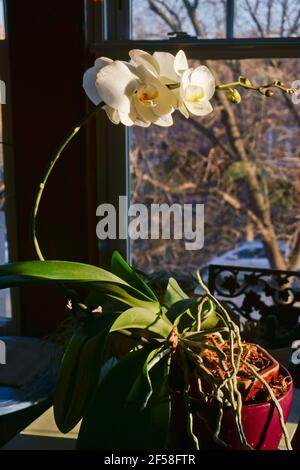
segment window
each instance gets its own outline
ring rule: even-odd
[[[0,263],[3,264],[9,262],[14,238],[14,231],[13,224],[14,220],[13,195],[13,189],[11,184],[9,184],[12,180],[12,144],[10,124],[9,80],[8,67],[8,45],[7,36],[5,28],[5,5],[3,0],[0,0],[0,62],[1,66],[0,71]],[[10,289],[5,289],[0,291],[0,332],[10,332],[17,333],[16,327],[17,315],[12,315],[12,299],[14,304],[16,299],[12,297]]]
[[[296,102],[284,95],[269,99],[242,92],[243,106],[233,106],[219,92],[214,99],[215,112],[204,118],[186,120],[178,114],[174,115],[174,126],[167,128],[152,126],[146,129],[134,127],[129,130],[111,127],[110,147],[108,151],[115,155],[108,164],[109,173],[113,175],[118,161],[119,169],[114,186],[121,196],[126,186],[131,202],[143,203],[148,207],[153,203],[203,203],[205,207],[205,241],[203,249],[196,251],[187,251],[182,240],[134,240],[129,243],[131,259],[134,265],[147,272],[162,269],[189,273],[208,264],[216,256],[242,246],[245,241],[252,243],[263,241],[266,266],[298,268],[300,264],[299,242],[300,230],[298,218],[300,164],[299,143],[300,109]],[[181,47],[195,64],[204,63],[213,69],[220,81],[228,81],[239,75],[249,76],[255,82],[260,83],[277,78],[290,84],[300,76],[300,18],[298,1],[209,1],[134,0],[119,2],[106,2],[102,13],[116,18],[113,25],[105,23],[102,36],[94,49],[96,56],[103,55],[103,46],[108,57],[127,59],[128,49],[138,48],[150,51],[164,50],[174,53]],[[290,261],[285,256],[283,245],[289,245]],[[119,139],[117,149],[114,142],[118,133]],[[235,131],[239,136],[237,145],[234,135]],[[129,167],[130,175],[124,170]]]
[[[4,17],[4,9],[3,0],[0,0],[0,40],[6,39],[5,38],[5,34]]]
[[[151,127],[145,129],[136,127],[131,130],[131,201],[148,205],[154,204],[205,204],[205,241],[203,249],[195,251],[186,251],[184,240],[137,240],[131,242],[131,250],[134,263],[142,269],[154,271],[158,267],[173,271],[189,272],[208,264],[216,255],[226,252],[248,240],[259,240],[260,236],[257,225],[248,211],[257,211],[251,200],[252,171],[259,180],[260,190],[268,192],[266,199],[270,205],[272,221],[276,230],[287,243],[292,243],[297,217],[297,188],[300,174],[299,131],[296,118],[290,111],[291,101],[286,102],[286,97],[279,96],[267,102],[257,95],[243,93],[243,106],[231,108],[242,139],[243,148],[247,149],[246,155],[228,149],[233,149],[233,137],[221,109],[222,104],[215,99],[215,112],[202,119],[190,117],[189,121],[179,115],[175,116],[174,126],[169,128]],[[230,82],[236,74],[252,77],[254,82],[267,81],[282,74],[289,83],[300,74],[300,59],[280,59],[271,65],[268,59],[246,59],[238,61],[214,61],[211,65],[217,75]],[[269,261],[265,254],[265,267],[269,267]],[[248,258],[240,253],[239,257]]]
[[[3,154],[3,150],[2,119],[2,113],[0,109],[0,176],[0,264],[8,263],[8,252],[7,231],[5,211],[5,180],[4,169]],[[11,305],[10,290],[6,289],[0,291],[0,322],[2,318],[6,319],[11,318]]]
[[[195,29],[187,14],[182,2],[174,0],[162,2],[143,0],[133,0],[132,5],[132,19],[133,23],[132,38],[139,40],[146,39],[150,40],[159,39],[166,39],[171,32],[175,31],[183,31],[192,36],[196,36]],[[206,38],[225,38],[226,34],[226,3],[218,0],[200,0],[195,10],[195,19],[202,16],[201,13],[205,8],[205,16],[202,23],[198,23],[199,30]]]
[[[235,37],[295,37],[299,36],[299,27],[300,23],[299,10],[299,2],[296,0],[274,0],[270,1],[260,0],[241,0],[236,2],[236,8]]]

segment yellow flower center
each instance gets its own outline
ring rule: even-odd
[[[154,86],[150,84],[144,84],[137,92],[137,97],[139,101],[143,104],[147,106],[153,106],[153,100],[155,100],[158,96],[158,91],[155,86]]]
[[[185,94],[187,101],[192,102],[196,102],[204,97],[204,91],[202,87],[194,85],[189,85],[185,91]]]

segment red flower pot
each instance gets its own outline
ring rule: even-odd
[[[256,450],[277,450],[282,434],[282,430],[277,410],[271,401],[258,404],[242,405],[242,423],[245,435],[252,448]],[[198,439],[200,449],[214,449],[222,450],[222,448],[215,443],[212,437],[215,429],[217,413],[217,407],[206,405],[194,398],[192,401],[193,425],[193,432]],[[190,448],[191,444],[190,439],[184,430],[187,426],[184,416],[184,407],[181,393],[175,393],[172,397],[171,439],[169,445],[171,448],[182,449]],[[229,450],[239,450],[239,442],[234,423],[234,418],[231,410],[228,406],[224,411],[220,435],[219,436],[223,441],[230,445]],[[292,402],[294,389],[291,374],[282,366],[280,366],[279,373],[290,379],[290,385],[287,391],[279,400],[283,413],[285,423],[290,413]]]
[[[277,410],[272,402],[264,402],[266,403],[242,405],[242,423],[246,439],[253,449],[258,450],[277,450],[282,434],[282,430]],[[207,418],[206,419],[206,424],[196,415],[194,418],[194,434],[198,437],[200,449],[205,449],[218,448],[212,439],[212,433],[215,425],[216,411],[211,406],[210,410],[206,409]],[[224,410],[221,431],[219,437],[225,442],[230,445],[230,450],[239,450],[239,442],[234,423],[234,418],[231,410],[229,408]],[[290,379],[291,383],[287,391],[279,400],[283,413],[285,423],[290,413],[293,397],[293,387],[292,378],[289,372],[281,365],[279,373]],[[210,417],[214,418],[210,421]]]
[[[279,445],[282,434],[282,430],[278,413],[273,403],[266,402],[259,404],[244,405],[242,408],[242,423],[245,435],[249,444],[256,450],[277,450]],[[291,374],[281,365],[279,373],[290,378],[291,383],[287,392],[278,400],[282,408],[285,424],[287,420],[291,409],[294,390]],[[225,441],[231,444],[233,450],[238,448],[238,441],[233,424],[231,415],[224,414],[223,429],[225,429],[223,436]]]

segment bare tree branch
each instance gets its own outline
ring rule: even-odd
[[[293,246],[289,260],[289,268],[292,270],[297,270],[299,269],[300,261],[300,229],[299,227],[295,234]]]
[[[285,28],[285,24],[288,11],[288,2],[287,0],[283,0],[281,6],[282,6],[281,21],[280,32],[280,36],[282,37],[284,36]]]
[[[183,192],[188,190],[197,189],[197,184],[196,184],[192,182],[186,182],[179,185],[170,186],[164,182],[160,182],[150,176],[146,174],[140,174],[139,177],[141,180],[149,182],[152,185],[156,188],[163,189],[161,190],[166,191],[169,193],[178,193]]]
[[[271,27],[272,9],[273,0],[268,0],[267,13],[267,28],[266,26],[267,35],[271,34],[270,33]]]
[[[249,0],[245,0],[248,10],[248,11],[256,26],[262,38],[263,36],[264,38],[264,32],[262,27],[259,21],[258,20],[256,13],[256,10],[258,6],[258,1],[255,8],[254,10],[253,10],[249,2]]]
[[[190,117],[190,121],[189,121],[193,127],[200,131],[206,137],[215,145],[219,146],[226,154],[234,160],[236,158],[234,153],[219,139],[216,137],[212,129],[206,127],[200,122],[196,118]]]
[[[200,37],[204,37],[205,36],[203,28],[199,19],[197,16],[196,8],[197,10],[198,3],[196,0],[193,5],[188,1],[190,0],[183,0],[184,5],[186,9],[191,22],[194,28],[196,35]]]
[[[263,241],[267,253],[268,255],[270,250],[269,241],[270,233],[268,227],[267,229],[261,221],[251,209],[246,209],[246,213],[250,221],[254,223],[261,234]],[[220,192],[225,202],[227,203],[236,210],[241,211],[243,207],[242,203],[237,199],[231,195],[225,192]],[[283,259],[282,261],[277,269],[286,269],[287,267]]]
[[[289,30],[287,35],[290,36],[291,36],[297,32],[298,32],[299,28],[300,14],[300,9],[299,9],[297,14],[294,20],[293,24]]]
[[[167,5],[165,1],[161,0],[156,0],[156,2],[162,5],[170,15],[171,16],[173,17],[176,22],[176,30],[181,30],[182,28],[182,23],[180,18],[178,14],[168,5]]]
[[[172,31],[176,31],[177,30],[177,26],[176,21],[172,20],[162,6],[158,4],[157,3],[155,0],[148,0],[150,9],[156,14],[161,17],[170,28]]]

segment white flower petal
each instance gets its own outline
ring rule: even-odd
[[[167,52],[155,52],[153,55],[159,66],[159,73],[161,78],[164,82],[165,83],[175,83],[179,82],[179,78],[174,68],[174,65],[175,57],[171,54]]]
[[[185,90],[190,84],[190,78],[193,71],[193,69],[191,68],[189,69],[188,69],[182,74],[181,79],[181,84],[180,86],[182,90]]]
[[[136,95],[133,99],[133,100],[135,108],[137,115],[137,119],[139,118],[144,121],[149,122],[147,121],[154,122],[158,118],[156,114],[154,114],[153,109],[152,107],[146,106],[140,102]]]
[[[135,123],[134,122],[130,116],[131,115],[129,115],[125,113],[119,112],[120,118],[121,123],[127,126],[131,126]]]
[[[109,106],[105,105],[103,108],[105,111],[110,121],[115,124],[119,124],[121,122],[120,120],[120,116],[118,110],[114,109]]]
[[[109,58],[105,57],[100,57],[95,60],[94,66],[96,67],[97,71],[101,70],[104,66],[109,65],[113,62],[113,60]]]
[[[145,121],[140,118],[137,118],[135,121],[134,125],[136,126],[145,127],[145,128],[150,126],[151,124],[151,122],[149,121]]]
[[[169,127],[173,125],[173,119],[171,114],[165,114],[167,115],[161,116],[153,123],[155,124],[162,127]]]
[[[83,79],[83,87],[89,99],[96,105],[100,104],[101,100],[96,87],[96,79],[97,71],[95,67],[92,67],[87,70],[84,74]]]
[[[137,119],[137,113],[134,105],[134,101],[133,98],[131,102],[131,107],[130,112],[129,114],[119,111],[120,119],[122,123],[123,124],[127,126],[131,126],[135,124]]]
[[[160,116],[174,112],[177,106],[177,102],[178,102],[176,95],[175,95],[163,85],[159,86],[161,87],[158,87],[159,98],[155,100],[155,105],[153,109],[154,113],[158,116]]]
[[[122,112],[129,114],[131,105],[131,99],[134,92],[136,90],[140,83],[137,76],[128,68],[126,64],[120,61],[115,61],[112,63],[102,68],[97,74],[96,85],[100,98],[107,104],[113,108],[117,109]]]
[[[206,99],[210,100],[214,94],[215,90],[215,79],[210,70],[205,66],[198,66],[192,73],[190,79],[191,85],[194,85],[202,87],[204,91]]]
[[[189,113],[183,101],[181,101],[178,106],[178,109],[183,116],[187,119],[189,118]]]
[[[188,62],[185,54],[183,50],[179,50],[175,57],[174,64],[174,69],[176,73],[180,76],[188,69]]]
[[[142,82],[148,85],[150,85],[158,91],[158,97],[153,100],[155,105],[152,109],[154,113],[158,116],[164,115],[174,111],[177,105],[177,99],[176,95],[163,84],[159,79],[155,77],[142,65],[139,65],[136,70],[137,75],[140,77]]]
[[[134,49],[129,51],[129,55],[134,65],[138,66],[139,65],[143,65],[150,71],[156,75],[156,76],[159,75],[159,66],[157,62],[154,57],[150,54],[142,50],[136,49]]]
[[[184,103],[189,112],[194,115],[199,116],[204,116],[208,114],[213,111],[212,105],[211,105],[209,101],[203,100],[201,100],[197,102],[189,102],[185,100],[184,99]]]
[[[204,90],[202,89],[204,88],[194,85],[189,85],[184,89],[183,98],[184,99],[190,102],[197,102],[202,99],[206,99]]]

